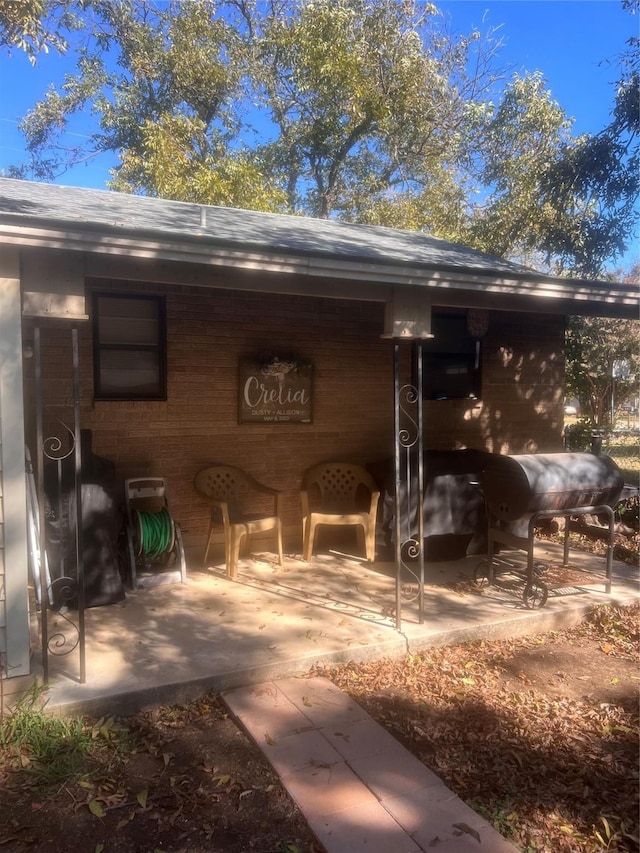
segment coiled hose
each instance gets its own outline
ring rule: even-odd
[[[137,510],[133,510],[133,518],[137,531],[138,546],[137,551],[137,556],[143,555],[149,558],[154,558],[173,550],[175,530],[173,521],[167,508],[163,507],[159,512],[146,512]]]

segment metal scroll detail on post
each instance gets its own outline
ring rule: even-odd
[[[396,628],[401,629],[402,603],[418,601],[419,621],[424,622],[424,521],[422,512],[424,488],[423,453],[422,360],[421,346],[412,342],[412,355],[415,365],[416,386],[409,384],[400,384],[400,349],[397,341],[394,345],[394,371],[395,494],[396,603]]]
[[[77,648],[80,640],[79,626],[69,617],[69,609],[78,600],[78,578],[68,574],[68,566],[64,556],[64,545],[71,533],[72,526],[69,514],[63,510],[63,461],[72,457],[76,449],[76,435],[65,423],[59,422],[68,435],[69,448],[65,450],[65,443],[60,436],[49,436],[42,441],[42,457],[55,464],[56,474],[56,490],[58,497],[57,505],[53,505],[50,500],[46,503],[45,512],[48,523],[57,525],[60,549],[58,566],[47,566],[50,575],[52,568],[56,576],[46,578],[49,605],[55,612],[54,631],[47,634],[47,649],[49,653],[61,656],[69,654]],[[61,627],[60,618],[65,624]],[[41,572],[44,567],[41,563]]]
[[[86,676],[81,478],[80,407],[78,339],[77,329],[71,329],[73,410],[74,429],[59,421],[64,431],[63,436],[53,435],[44,438],[44,402],[42,372],[40,328],[34,330],[37,449],[37,525],[39,553],[39,579],[36,584],[36,594],[39,598],[43,680],[48,682],[48,655],[65,656],[78,649],[79,657],[79,681],[84,684]],[[48,530],[50,543],[46,542]],[[73,611],[77,621],[70,616]]]

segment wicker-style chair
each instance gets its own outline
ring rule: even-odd
[[[362,466],[348,462],[332,462],[319,464],[306,471],[303,477],[301,492],[303,519],[303,560],[309,561],[312,555],[316,531],[318,525],[356,526],[360,545],[365,552],[367,560],[371,562],[375,559],[375,538],[377,509],[380,492],[372,476]]]
[[[229,578],[237,578],[237,567],[241,543],[245,536],[274,529],[276,535],[279,565],[283,565],[282,527],[281,520],[281,493],[277,490],[261,484],[245,471],[229,465],[214,465],[201,470],[194,479],[194,487],[197,493],[207,500],[210,506],[210,521],[204,558],[205,564],[214,532],[219,531],[224,533],[226,570]],[[245,507],[259,495],[272,497],[271,510],[262,512],[246,512]]]

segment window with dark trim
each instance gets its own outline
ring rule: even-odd
[[[93,300],[94,398],[104,400],[166,400],[166,332],[164,299],[156,296],[137,296],[95,293]]]
[[[423,362],[423,398],[437,400],[452,399],[479,398],[481,391],[481,343],[471,335],[467,327],[466,313],[448,313],[434,312],[432,318],[433,339],[423,342],[422,346]]]

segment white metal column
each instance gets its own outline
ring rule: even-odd
[[[28,582],[28,555],[23,388],[20,269],[18,249],[0,246],[0,569],[4,591],[0,605],[0,618],[3,628],[0,632],[0,659],[3,677],[25,676],[30,674],[30,648]]]

